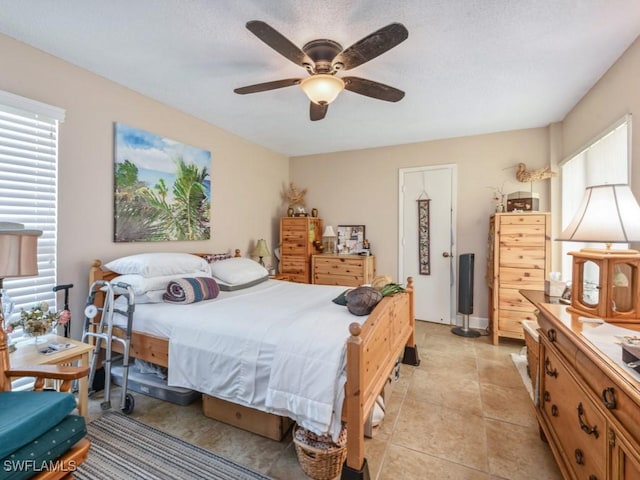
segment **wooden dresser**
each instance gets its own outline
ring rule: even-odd
[[[319,252],[316,245],[322,245],[322,220],[315,217],[282,217],[280,221],[280,256],[279,273],[287,275],[290,281],[301,283],[311,283],[311,255]]]
[[[578,321],[578,315],[567,312],[564,305],[538,304],[539,341],[539,398],[536,412],[541,429],[549,443],[565,479],[605,480],[640,479],[640,376],[618,364],[587,340],[581,332],[599,325]],[[631,328],[626,323],[623,328]]]
[[[550,238],[551,232],[550,213],[540,212],[530,213],[497,213],[491,216],[487,252],[487,262],[486,279],[489,290],[489,323],[493,344],[498,344],[499,337],[524,338],[521,320],[535,320],[534,306],[519,293],[519,289],[537,290],[544,291],[544,281],[548,276],[550,269]]]
[[[358,286],[365,284],[370,284],[375,276],[375,256],[344,255],[336,254],[320,254],[312,256],[312,283],[316,284],[331,285]]]

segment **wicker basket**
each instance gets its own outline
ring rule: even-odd
[[[329,449],[309,446],[293,434],[293,440],[298,460],[303,470],[307,475],[315,480],[332,480],[341,474],[343,463],[345,462],[347,453],[346,445],[340,446],[336,445]]]

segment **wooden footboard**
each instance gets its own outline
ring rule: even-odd
[[[351,335],[347,342],[347,382],[346,386],[347,452],[346,464],[343,469],[342,479],[358,479],[369,478],[368,468],[364,454],[364,433],[365,423],[378,395],[382,392],[392,370],[400,357],[404,357],[407,347],[412,353],[411,363],[418,364],[414,335],[413,279],[409,277],[407,284],[407,292],[384,298],[376,307],[363,325],[352,323],[349,328]]]

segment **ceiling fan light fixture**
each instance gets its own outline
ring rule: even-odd
[[[312,76],[308,77],[301,81],[300,86],[311,101],[319,105],[327,105],[334,101],[340,93],[345,87],[344,81],[340,78],[330,74],[317,74]]]

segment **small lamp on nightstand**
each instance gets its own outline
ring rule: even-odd
[[[329,225],[325,227],[323,234],[323,242],[324,252],[334,254],[335,252],[336,234],[332,226]]]
[[[572,273],[571,302],[570,310],[583,315],[613,320],[617,322],[640,322],[640,252],[633,250],[621,250],[611,249],[611,243],[627,243],[640,241],[640,208],[628,185],[615,184],[587,187],[581,204],[577,213],[557,240],[605,243],[606,249],[584,248],[577,252],[568,253],[573,257]]]
[[[252,256],[259,257],[259,262],[258,262],[261,266],[265,267],[265,262],[264,264],[263,258],[271,255],[267,246],[265,239],[259,239],[255,248],[252,253]]]
[[[4,318],[2,306],[3,278],[14,277],[34,276],[38,274],[37,255],[37,239],[43,232],[39,230],[26,230],[23,225],[17,223],[7,222],[0,222],[0,336],[6,336],[4,328]]]

